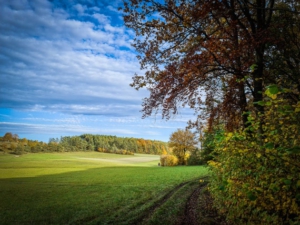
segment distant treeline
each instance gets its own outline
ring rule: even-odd
[[[95,151],[111,153],[122,154],[132,154],[136,153],[155,154],[159,155],[163,153],[167,152],[167,143],[159,141],[141,139],[133,138],[128,138],[104,135],[99,135],[85,134],[78,136],[66,136],[59,138],[50,138],[48,143],[40,142],[39,141],[27,140],[26,138],[20,139],[18,135],[10,133],[6,133],[3,137],[0,137],[0,151],[9,153],[22,154],[32,152],[32,153],[43,152],[62,152],[85,151]]]

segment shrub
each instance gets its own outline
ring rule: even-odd
[[[178,165],[178,158],[176,156],[172,155],[161,155],[160,158],[161,166],[174,166]]]
[[[260,117],[249,116],[248,120],[250,125],[248,130],[231,133],[226,133],[215,140],[215,150],[218,154],[214,161],[209,162],[213,173],[210,185],[210,190],[214,198],[214,203],[221,213],[225,214],[232,224],[300,224],[300,124],[299,120],[300,116],[300,102],[294,106],[286,100],[278,98],[277,93],[274,94],[266,93],[268,97],[265,102],[261,102],[258,104],[264,104],[265,108],[264,121],[262,133],[258,122]]]
[[[97,150],[99,152],[105,152],[105,149],[100,147],[98,147]]]

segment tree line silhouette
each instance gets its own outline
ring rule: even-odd
[[[60,138],[50,138],[48,143],[43,142],[34,140],[27,140],[26,138],[20,139],[18,135],[8,132],[2,137],[0,137],[0,151],[10,153],[20,154],[32,152],[32,153],[41,152],[63,152],[86,151],[96,151],[109,153],[126,154],[142,153],[149,154],[155,154],[159,155],[167,151],[167,143],[160,141],[152,140],[148,140],[137,138],[120,137],[108,135],[101,135],[85,134],[78,136],[64,136]]]

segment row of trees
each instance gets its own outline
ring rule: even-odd
[[[163,155],[162,160],[165,160],[160,164],[163,166],[186,165],[193,165],[206,163],[209,160],[206,158],[207,153],[203,150],[204,156],[196,146],[198,142],[195,134],[188,130],[183,130],[179,129],[172,133],[170,137],[169,143],[158,141],[130,138],[126,138],[113,136],[85,134],[78,136],[66,136],[59,138],[50,138],[48,144],[43,142],[28,140],[26,138],[20,139],[17,134],[7,133],[2,137],[0,137],[0,151],[16,153],[17,154],[22,154],[28,152],[61,152],[84,151],[95,151],[107,153],[111,153],[131,155],[135,153],[141,153]]]
[[[10,133],[6,133],[3,137],[0,137],[0,151],[9,152],[14,152],[20,154],[27,152],[59,152],[82,151],[90,151],[109,152],[123,154],[139,153],[152,154],[164,154],[167,150],[167,144],[163,142],[159,141],[139,139],[135,138],[125,138],[113,136],[101,135],[84,134],[79,136],[69,136],[61,137],[60,139],[56,138],[50,138],[48,144],[43,142],[28,140],[25,138],[19,140],[18,135]]]
[[[158,154],[162,154],[165,151],[167,151],[167,146],[165,142],[149,140],[133,138],[127,138],[114,136],[100,135],[84,134],[80,136],[66,137],[62,137],[59,143],[67,149],[75,148],[82,151],[87,150],[94,150],[106,152],[111,151],[124,150],[128,150],[134,153]]]
[[[0,151],[8,153],[22,154],[28,152],[38,152],[51,151],[52,147],[52,144],[48,144],[34,140],[28,140],[25,138],[20,139],[18,135],[8,132],[2,137],[0,137]],[[56,147],[55,145],[55,149],[56,151]]]
[[[134,30],[136,36],[133,45],[138,53],[138,58],[145,74],[134,76],[132,86],[137,89],[146,87],[150,92],[150,96],[144,99],[143,104],[144,117],[161,111],[163,117],[168,118],[177,113],[180,107],[189,106],[198,116],[197,121],[190,121],[189,127],[196,127],[198,131],[202,122],[206,122],[207,129],[204,141],[207,145],[204,150],[213,152],[214,157],[210,164],[213,173],[210,188],[216,208],[226,216],[230,224],[300,224],[300,216],[300,100],[300,2],[296,0],[223,0],[218,1],[202,0],[193,1],[187,0],[125,0],[124,11],[125,26]]]

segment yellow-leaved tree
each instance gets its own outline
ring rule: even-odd
[[[172,148],[173,152],[174,155],[177,156],[179,165],[183,165],[187,164],[187,160],[190,152],[194,150],[197,143],[195,136],[195,134],[188,130],[186,130],[178,129],[178,130],[172,133],[170,137],[169,143],[169,147]]]

